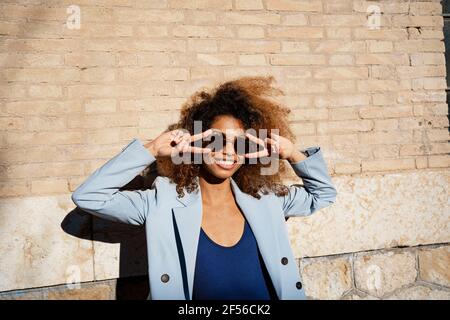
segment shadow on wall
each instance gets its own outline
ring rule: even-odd
[[[119,262],[119,275],[116,286],[116,300],[131,300],[129,299],[146,300],[149,293],[147,253],[145,229],[143,226],[137,226],[114,222],[104,219],[99,218],[84,211],[77,207],[65,217],[61,224],[63,231],[73,236],[94,241],[94,263],[95,267],[94,271],[96,280],[110,279],[116,277],[109,274],[117,275],[115,259],[117,255],[109,255],[116,252],[110,248],[106,249],[104,243],[115,244],[119,244],[119,251],[118,256]],[[119,190],[142,190],[150,188],[150,187],[157,175],[156,170],[156,165],[153,164],[145,170],[143,175],[139,175],[129,183]]]

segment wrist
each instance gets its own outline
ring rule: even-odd
[[[144,146],[155,158],[157,155],[157,150],[155,145],[154,140],[152,140],[144,144]]]
[[[303,154],[305,153],[298,151],[300,150],[295,149],[292,153],[286,160],[288,160],[289,163],[296,163],[301,161],[307,158],[306,154]]]

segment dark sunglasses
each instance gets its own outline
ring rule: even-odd
[[[230,138],[227,139],[226,134],[221,131],[213,129],[210,135],[207,136],[202,139],[202,148],[208,148],[215,152],[222,151],[225,147],[227,142]],[[242,135],[232,136],[235,153],[239,155],[243,155],[249,153],[260,151],[261,146],[260,148],[259,144],[249,139],[245,134],[240,134]],[[191,145],[195,145],[193,142]]]

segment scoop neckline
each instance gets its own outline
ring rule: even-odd
[[[231,249],[237,247],[242,241],[242,240],[244,237],[247,227],[247,220],[244,220],[244,227],[241,235],[239,239],[234,245],[230,246],[224,246],[218,243],[211,239],[208,235],[204,230],[202,226],[201,228],[201,231],[212,244],[214,244],[214,245],[224,249]]]

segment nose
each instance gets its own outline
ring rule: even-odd
[[[234,145],[233,141],[231,141],[227,139],[225,146],[223,150],[224,153],[229,156],[234,156],[235,154]]]

